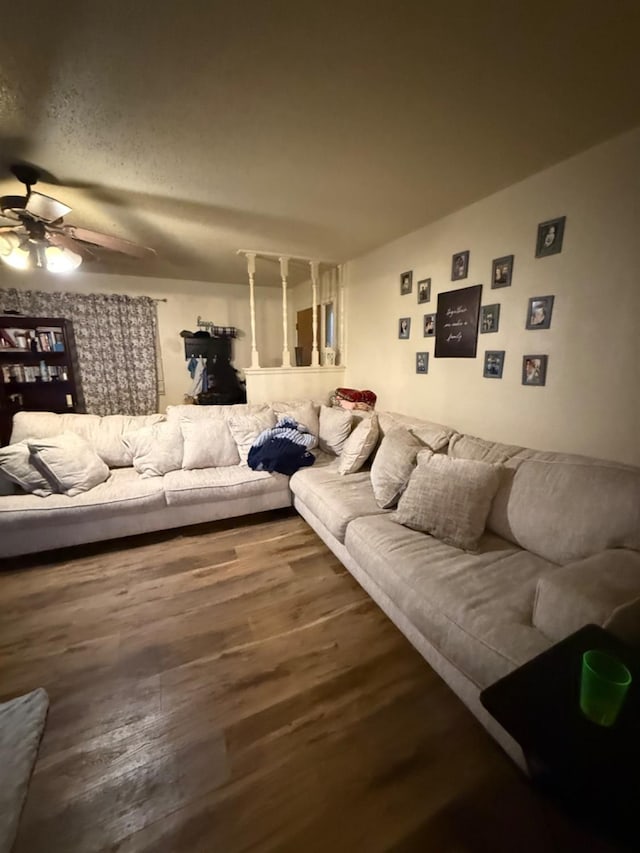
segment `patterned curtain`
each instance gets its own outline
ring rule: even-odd
[[[79,398],[86,412],[99,415],[120,414],[137,415],[155,413],[158,407],[156,344],[157,311],[155,301],[148,297],[131,297],[124,295],[54,293],[0,288],[0,310],[17,310],[26,315],[39,317],[64,318],[72,321],[76,346],[80,383]]]

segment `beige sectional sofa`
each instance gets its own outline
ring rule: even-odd
[[[368,468],[342,477],[337,459],[321,452],[315,466],[302,469],[291,477],[255,472],[241,465],[169,472],[162,477],[140,478],[122,448],[121,435],[136,425],[125,419],[86,421],[89,416],[17,415],[12,442],[33,434],[50,435],[63,429],[84,430],[113,470],[108,481],[77,497],[17,495],[0,497],[0,555],[7,556],[284,507],[292,504],[385,612],[516,760],[522,762],[519,748],[488,716],[478,701],[482,689],[586,623],[602,624],[631,642],[640,642],[640,469],[601,460],[511,446],[457,433],[455,429],[383,411],[377,415],[381,438],[400,425],[438,452],[453,458],[500,463],[500,483],[477,551],[471,554],[394,521],[393,510],[379,508]],[[235,413],[258,411],[260,407],[234,406],[197,411],[197,418],[229,418]],[[166,415],[169,421],[182,419],[193,407],[172,407]]]

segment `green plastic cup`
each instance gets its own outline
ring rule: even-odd
[[[595,723],[608,727],[613,725],[621,708],[632,679],[631,673],[623,663],[609,654],[599,650],[590,650],[583,653],[580,698],[580,707],[585,716]]]

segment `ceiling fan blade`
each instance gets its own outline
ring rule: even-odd
[[[68,236],[80,241],[142,259],[147,259],[156,255],[155,250],[134,243],[123,239],[91,230],[71,225],[64,225],[62,231]]]
[[[53,222],[63,217],[71,212],[72,208],[53,198],[32,190],[27,199],[25,210],[31,215],[45,222]]]
[[[59,248],[68,250],[80,255],[85,260],[95,260],[96,256],[87,246],[73,239],[69,236],[60,232],[49,230],[47,234],[48,241]]]

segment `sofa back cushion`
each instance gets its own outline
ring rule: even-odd
[[[640,469],[613,462],[565,454],[525,450],[505,463],[501,477],[501,484],[494,500],[488,522],[488,529],[547,560],[561,565],[588,557],[609,548],[625,548],[640,550]]]
[[[420,440],[421,444],[428,447],[436,453],[445,449],[456,432],[453,428],[429,421],[393,412],[378,412],[381,439],[390,431],[401,427],[409,431]]]
[[[166,420],[162,414],[154,414],[146,416],[111,415],[103,417],[85,414],[59,414],[48,412],[19,412],[14,415],[11,443],[16,443],[26,439],[36,439],[49,438],[65,433],[73,433],[87,440],[93,449],[110,468],[132,466],[132,455],[122,442],[122,435]]]
[[[516,456],[522,457],[526,450],[519,446],[509,445],[486,440],[475,436],[457,433],[451,437],[448,447],[448,453],[452,458],[465,459],[501,464]]]
[[[202,419],[221,418],[227,419],[233,416],[254,414],[266,411],[270,407],[265,403],[258,404],[236,404],[220,406],[185,405],[171,405],[166,408],[166,419],[170,422],[180,423],[181,418],[186,417],[193,421]]]

